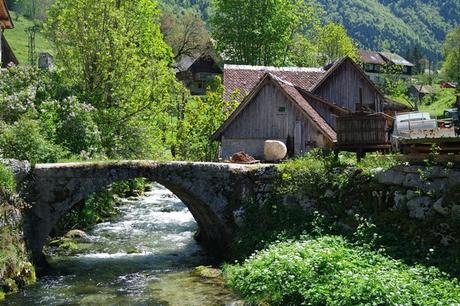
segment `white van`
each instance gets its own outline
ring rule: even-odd
[[[407,113],[396,116],[395,121],[393,133],[393,138],[415,139],[432,138],[455,137],[455,129],[451,128],[438,128],[438,121],[435,119],[431,119],[430,113],[424,112],[414,112],[412,113]]]

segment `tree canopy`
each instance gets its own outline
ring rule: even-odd
[[[311,18],[315,18],[313,6],[302,0],[248,0],[216,0],[212,1],[213,12],[210,21],[213,37],[217,43],[217,49],[224,54],[227,61],[236,64],[267,65],[282,65],[286,63],[289,49],[295,34],[302,31],[304,27],[310,23]]]
[[[323,66],[333,62],[345,56],[349,57],[355,61],[359,61],[359,56],[357,47],[351,37],[347,33],[346,29],[341,25],[330,22],[323,26],[319,25],[315,25],[314,30],[303,34],[297,34],[292,45],[290,55],[290,62],[297,66],[303,66],[310,67]]]
[[[195,10],[190,8],[183,10],[178,13],[173,11],[173,8],[164,5],[161,21],[161,30],[168,45],[172,48],[175,60],[179,60],[182,56],[188,56],[192,57],[205,51],[211,44],[211,38],[204,22]]]
[[[460,27],[458,27],[448,34],[445,41],[444,48],[445,62],[443,68],[447,78],[460,84]]]
[[[152,153],[156,138],[151,136],[163,129],[162,117],[168,106],[175,99],[171,96],[177,88],[174,73],[170,68],[173,58],[170,47],[164,42],[159,26],[160,14],[155,1],[147,0],[57,0],[49,13],[46,29],[49,39],[54,43],[57,61],[60,66],[65,82],[77,92],[79,97],[97,109],[97,121],[102,133],[102,140],[109,156],[141,157]]]

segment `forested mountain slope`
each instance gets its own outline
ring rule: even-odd
[[[349,33],[362,48],[370,49],[393,50],[404,55],[407,50],[417,46],[421,48],[423,55],[427,56],[436,61],[442,59],[442,46],[446,33],[455,26],[460,24],[460,0],[326,0],[316,0],[325,10],[324,19],[342,23],[347,29]],[[201,11],[204,18],[208,17],[210,0],[161,0],[165,3],[186,7],[194,6]]]
[[[420,47],[423,55],[437,61],[442,59],[442,46],[446,33],[460,23],[460,0],[312,0],[318,2],[324,9],[324,20],[330,20],[343,24],[360,47],[367,49],[392,50],[405,55],[406,51],[416,46]],[[172,7],[174,12],[182,8],[193,7],[200,12],[204,20],[209,17],[211,0],[157,0],[163,5]],[[28,12],[27,0],[8,0],[9,6],[16,8],[24,15]],[[39,0],[38,14],[47,8],[54,0]]]
[[[441,1],[437,0],[338,0],[318,0],[325,9],[326,13],[325,18],[344,24],[350,34],[362,47],[372,49],[385,49],[397,51],[403,53],[409,48],[419,45],[425,55],[437,60],[442,57],[441,47],[447,32],[460,23],[460,0]]]

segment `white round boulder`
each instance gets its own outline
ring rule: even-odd
[[[264,146],[264,156],[266,161],[273,162],[281,160],[285,158],[287,154],[287,148],[285,144],[281,141],[273,140],[266,140]]]

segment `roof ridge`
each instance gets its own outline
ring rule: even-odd
[[[265,66],[243,65],[239,65],[225,64],[223,69],[244,70],[252,70],[265,71],[263,70],[270,71],[274,71],[307,72],[312,72],[323,73],[326,71],[322,68],[318,67],[285,67]]]
[[[276,80],[282,83],[295,88],[296,86],[292,83],[285,80],[269,72],[265,73],[271,76],[269,77],[271,77]]]

